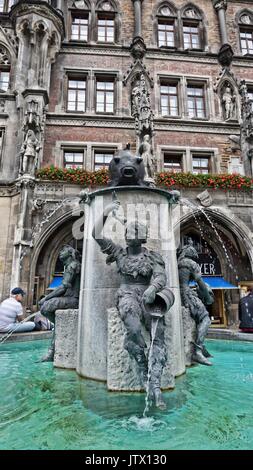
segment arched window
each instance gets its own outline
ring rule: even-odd
[[[0,44],[0,93],[4,93],[8,91],[9,87],[10,77],[10,69],[11,65],[9,55],[5,47]]]
[[[96,37],[98,43],[114,43],[118,41],[119,31],[117,8],[115,4],[111,1],[107,0],[101,0],[97,5],[96,11],[97,29],[97,39]]]
[[[178,46],[177,23],[176,25],[177,15],[175,8],[170,5],[169,3],[165,2],[160,5],[157,12],[157,34],[158,46],[161,47],[171,48],[175,48]]]
[[[89,42],[90,38],[90,32],[91,16],[90,7],[89,3],[83,0],[73,2],[73,8],[71,8],[71,21],[70,32],[69,36],[71,41]]]
[[[190,4],[183,8],[181,15],[182,29],[183,35],[183,50],[204,50],[205,44],[204,31],[203,18],[198,8],[191,4]]]
[[[247,10],[246,10],[240,14],[238,23],[239,27],[240,44],[240,48],[243,55],[253,55],[253,11]]]

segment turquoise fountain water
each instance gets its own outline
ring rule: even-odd
[[[187,370],[187,374],[176,380],[176,389],[170,392],[163,392],[168,409],[164,412],[151,409],[145,419],[142,415],[145,404],[145,394],[108,393],[103,383],[79,379],[75,372],[54,369],[50,363],[35,363],[47,349],[48,342],[32,342],[0,345],[0,390],[1,402],[0,425],[0,449],[104,449],[152,450],[183,449],[253,449],[253,414],[252,399],[253,377],[253,343],[214,341],[209,340],[208,347],[215,357],[213,367],[197,366]]]

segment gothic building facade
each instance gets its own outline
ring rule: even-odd
[[[51,286],[56,273],[62,271],[57,257],[63,243],[72,243],[79,248],[82,240],[74,240],[72,230],[80,215],[79,204],[80,185],[62,180],[46,181],[38,177],[38,169],[52,165],[61,168],[82,168],[92,172],[106,166],[117,151],[129,143],[133,152],[138,152],[146,134],[155,160],[156,172],[207,174],[238,174],[252,177],[253,119],[253,8],[251,0],[161,0],[28,0],[0,0],[0,297],[7,296],[11,287],[21,285],[27,292],[27,306],[34,309],[39,296]],[[194,213],[188,206],[182,207],[179,220],[182,243],[190,235],[199,251],[202,273],[210,278],[216,291],[216,301],[211,314],[215,326],[237,323],[237,306],[240,290],[252,281],[253,254],[252,219],[253,198],[251,190],[204,190],[193,188],[181,189],[182,197],[201,208]]]

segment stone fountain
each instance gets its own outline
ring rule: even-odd
[[[146,186],[141,169],[141,159],[135,158],[125,151],[121,156],[117,156],[113,164],[113,186],[83,195],[85,215],[85,227],[81,281],[77,351],[77,373],[83,377],[105,381],[109,390],[127,391],[142,390],[143,386],[138,373],[136,361],[132,358],[124,348],[125,326],[115,305],[115,297],[120,282],[116,264],[106,265],[105,256],[98,248],[96,242],[92,236],[92,231],[98,215],[102,213],[104,207],[111,203],[115,195],[120,202],[121,217],[132,218],[137,217],[150,222],[150,231],[147,243],[147,248],[160,254],[164,260],[168,279],[167,285],[173,293],[175,300],[173,305],[165,315],[165,331],[166,361],[162,378],[162,389],[174,388],[174,377],[180,375],[185,372],[184,344],[175,242],[173,224],[173,209],[178,201],[179,193]],[[119,219],[111,217],[105,225],[105,236],[110,238],[115,234],[113,241],[118,245],[125,246],[123,227]],[[143,329],[143,335],[149,344],[147,332]]]
[[[172,389],[175,385],[175,378],[184,373],[186,367],[192,364],[192,352],[191,345],[194,341],[195,325],[189,309],[181,307],[181,296],[178,271],[177,249],[179,244],[175,242],[174,223],[180,195],[178,191],[170,191],[158,188],[145,179],[145,167],[141,157],[134,157],[128,149],[115,156],[110,165],[111,180],[108,187],[94,191],[83,191],[80,196],[84,211],[84,233],[79,310],[59,310],[56,316],[56,346],[54,366],[75,369],[81,377],[106,382],[109,391],[140,391],[147,390],[136,351],[135,339],[129,347],[129,326],[119,302],[116,301],[124,272],[121,262],[115,254],[119,249],[122,256],[132,257],[125,240],[126,224],[129,220],[138,220],[138,224],[148,226],[148,236],[138,238],[145,238],[146,247],[142,253],[152,254],[160,263],[167,279],[160,288],[156,288],[153,299],[147,301],[150,305],[142,305],[143,310],[151,312],[151,324],[141,323],[139,334],[146,348],[145,356],[148,360],[148,352],[154,347],[150,340],[155,338],[154,317],[159,322],[162,316],[163,329],[162,333],[164,354],[163,359],[159,359],[159,348],[155,350],[152,364],[161,372],[159,380],[159,389]],[[155,303],[163,288],[167,289],[165,297],[166,308],[155,317]],[[124,276],[123,289],[127,286]],[[138,272],[132,276],[138,278]]]

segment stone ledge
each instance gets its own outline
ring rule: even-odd
[[[9,337],[5,342],[22,342],[35,340],[39,340],[50,339],[52,336],[52,331],[37,331],[33,332],[19,333],[14,333],[11,335]],[[0,333],[0,343],[2,338],[7,334],[5,333]]]
[[[212,329],[209,329],[207,337],[209,339],[216,339],[229,340],[246,341],[253,342],[253,334],[240,332],[239,330],[223,329],[218,328]]]

